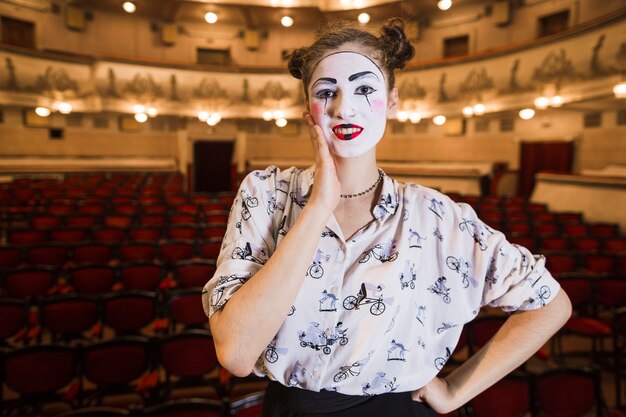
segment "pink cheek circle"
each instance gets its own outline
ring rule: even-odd
[[[377,113],[382,113],[386,111],[386,101],[384,100],[378,99],[372,101],[372,110],[376,112]]]
[[[311,104],[310,109],[311,114],[316,124],[318,124],[325,112],[323,105],[319,104]]]

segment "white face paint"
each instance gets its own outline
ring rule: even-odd
[[[311,82],[308,88],[311,116],[324,133],[331,152],[342,158],[351,158],[361,156],[373,148],[383,136],[389,107],[386,81],[380,69],[368,58],[358,52],[343,51],[329,54],[319,62],[312,75]]]

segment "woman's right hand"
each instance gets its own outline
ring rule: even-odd
[[[329,147],[322,130],[315,122],[310,113],[304,111],[303,116],[307,125],[312,144],[315,154],[315,172],[314,183],[309,205],[318,206],[330,212],[334,211],[340,200],[341,186],[338,178],[334,161],[330,153]]]

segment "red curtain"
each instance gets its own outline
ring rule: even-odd
[[[520,156],[520,172],[519,179],[518,194],[525,197],[529,197],[533,190],[535,183],[535,175],[539,172],[548,172],[571,173],[572,169],[573,153],[573,141],[533,142],[522,142]]]

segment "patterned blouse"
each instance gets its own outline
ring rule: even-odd
[[[508,242],[503,234],[485,225],[469,205],[455,202],[437,191],[414,184],[402,184],[384,175],[381,197],[373,210],[375,220],[346,240],[332,215],[326,226],[299,293],[281,328],[257,361],[254,372],[284,384],[315,391],[326,389],[350,395],[372,395],[415,390],[434,378],[454,351],[464,324],[472,320],[484,305],[499,307],[508,312],[533,309],[543,306],[556,296],[560,286],[545,268],[545,257],[533,255],[525,248]],[[252,172],[244,180],[232,207],[227,231],[218,260],[215,276],[205,285],[202,298],[207,316],[220,309],[241,286],[264,265],[296,220],[307,200],[313,180],[313,167],[306,170],[292,168],[282,171],[274,166],[265,170]]]

